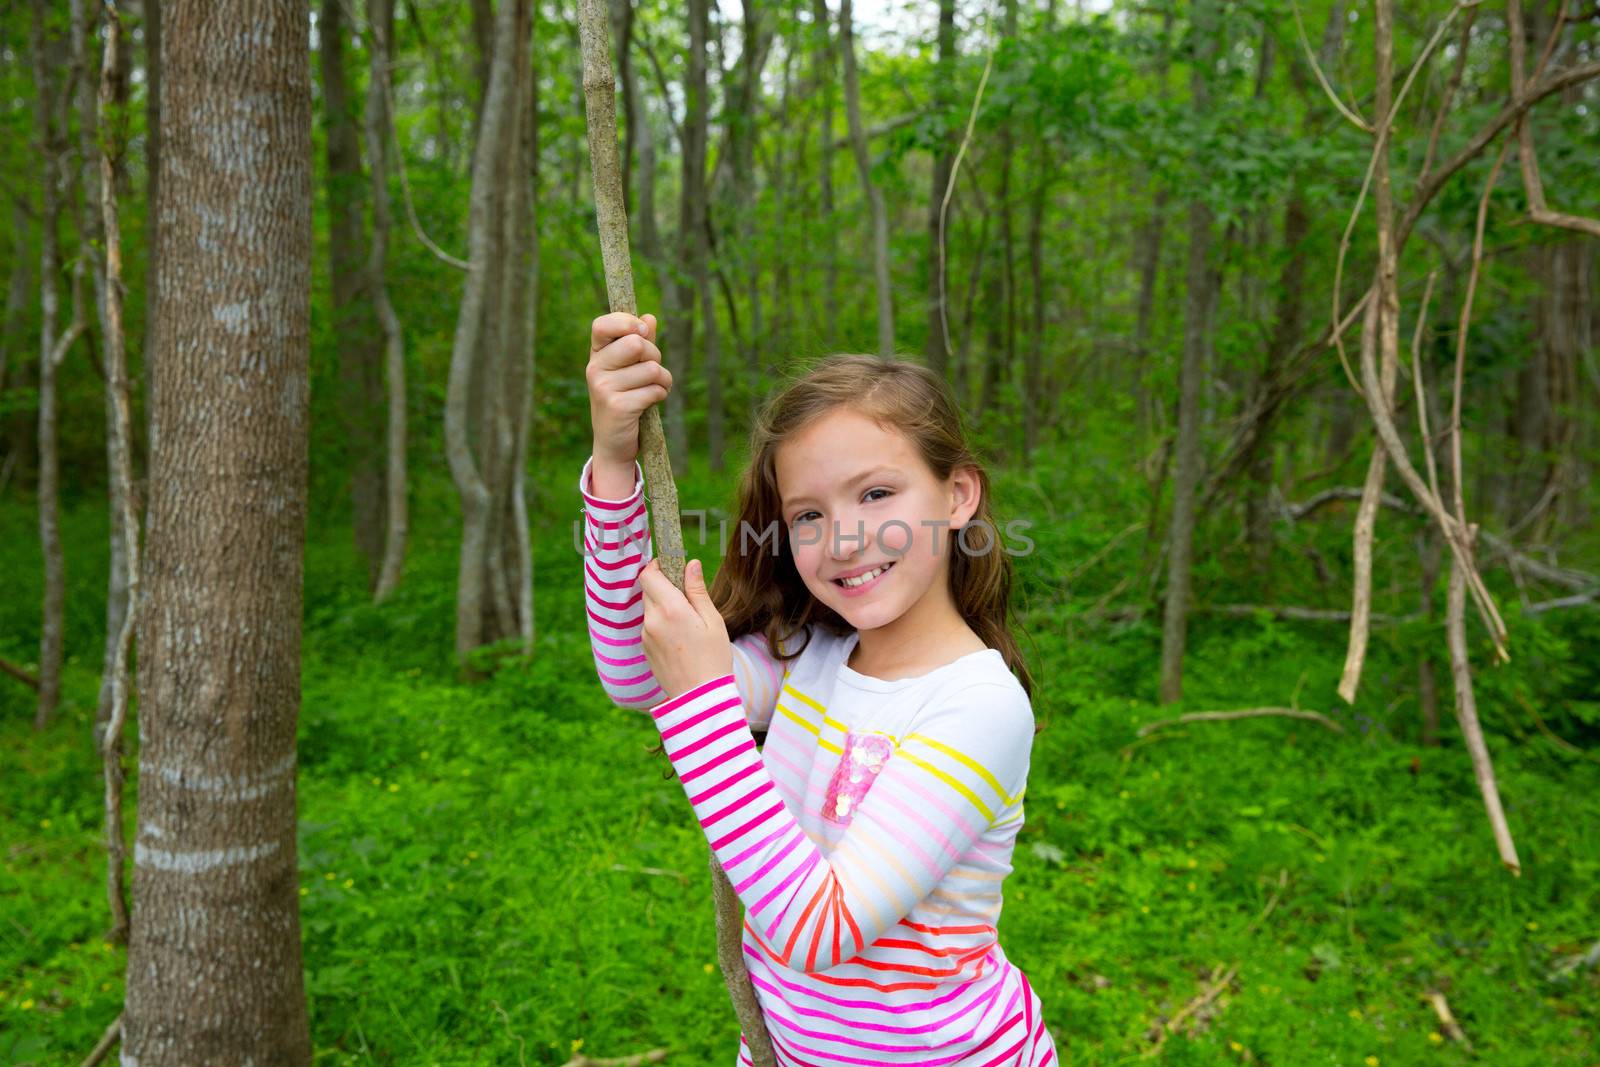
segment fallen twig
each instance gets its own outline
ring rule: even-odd
[[[1600,941],[1596,941],[1587,951],[1563,958],[1550,972],[1550,979],[1563,978],[1577,970],[1600,965]]]
[[[1239,965],[1235,964],[1224,970],[1220,963],[1212,972],[1206,987],[1186,1004],[1169,1020],[1161,1026],[1159,1034],[1153,1045],[1144,1054],[1144,1058],[1151,1058],[1159,1053],[1168,1037],[1175,1032],[1184,1020],[1205,1008],[1229,985],[1239,969]]]
[[[115,1020],[111,1023],[97,1043],[82,1062],[80,1067],[96,1067],[121,1038],[123,1019],[123,1015],[119,1013]]]
[[[1429,991],[1426,996],[1446,1034],[1466,1049],[1471,1050],[1471,1043],[1455,1018],[1443,993],[1438,991]]]
[[[1274,707],[1262,707],[1249,709],[1195,712],[1181,715],[1173,719],[1163,720],[1141,726],[1137,736],[1144,737],[1164,727],[1181,723],[1224,721],[1262,717],[1284,717],[1316,722],[1337,733],[1344,733],[1343,726],[1317,711]]]
[[[686,885],[688,884],[688,877],[680,871],[655,867],[636,867],[619,864],[612,864],[609,870],[628,873],[634,873],[655,876],[671,877]]]

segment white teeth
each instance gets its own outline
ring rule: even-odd
[[[869,582],[887,570],[893,564],[888,564],[856,577],[836,580],[843,586],[853,588]]]

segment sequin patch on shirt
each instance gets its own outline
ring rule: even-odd
[[[843,825],[848,825],[861,801],[886,763],[893,750],[892,742],[886,737],[874,735],[859,735],[847,732],[840,760],[829,782],[823,805],[823,816],[830,821]]]

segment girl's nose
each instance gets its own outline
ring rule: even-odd
[[[831,523],[825,534],[826,550],[830,558],[841,561],[846,560],[863,552],[869,544],[869,533],[864,520],[849,516],[840,516]]]

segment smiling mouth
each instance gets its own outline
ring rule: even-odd
[[[895,564],[890,562],[856,577],[845,579],[834,579],[833,583],[843,588],[855,588],[867,584],[888,571]]]

